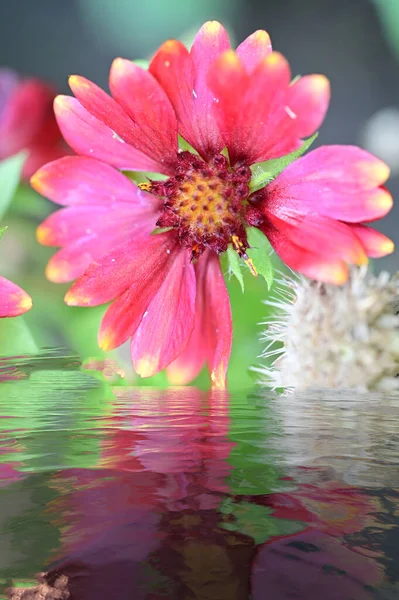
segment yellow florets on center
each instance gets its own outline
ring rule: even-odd
[[[161,215],[157,222],[158,227],[170,227],[177,230],[180,243],[191,249],[193,259],[209,248],[219,253],[224,252],[231,242],[240,255],[244,255],[248,246],[245,229],[245,202],[249,193],[250,170],[245,167],[231,168],[225,156],[219,154],[210,162],[206,162],[196,155],[186,152],[180,153],[175,176],[164,182],[155,183],[150,190],[164,199]]]

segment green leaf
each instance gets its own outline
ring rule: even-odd
[[[4,234],[8,228],[7,226],[3,227],[0,227],[0,240],[1,240]]]
[[[12,200],[21,177],[22,168],[26,158],[26,152],[22,152],[18,154],[0,162],[0,218],[5,214]]]
[[[251,180],[249,185],[251,194],[252,193],[262,188],[274,179],[291,163],[303,155],[308,149],[318,136],[316,132],[313,136],[304,141],[301,147],[293,152],[283,157],[255,164],[251,166],[252,174]]]
[[[274,275],[274,269],[271,256],[271,247],[265,235],[257,228],[252,227],[247,229],[247,236],[250,247],[247,251],[248,256],[252,259],[254,265],[259,275],[262,275],[266,281],[269,289],[273,283]]]
[[[244,283],[243,274],[241,270],[241,263],[237,253],[230,244],[227,250],[227,255],[229,271],[230,272],[235,275],[241,286],[242,292],[244,292]]]
[[[23,317],[14,317],[12,318],[4,318],[0,319],[0,355],[5,356],[10,356],[22,354],[35,354],[38,350],[37,346],[29,329],[25,322]]]

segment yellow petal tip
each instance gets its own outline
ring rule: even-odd
[[[388,255],[393,253],[395,249],[395,245],[393,241],[387,238],[387,239],[382,242],[379,246],[379,251],[385,255]]]
[[[51,245],[51,236],[52,232],[50,228],[43,225],[38,226],[36,232],[36,237],[37,241],[43,245]]]
[[[270,68],[278,68],[285,64],[286,60],[282,54],[278,52],[270,52],[264,59],[264,64]]]
[[[210,35],[215,35],[219,33],[223,28],[220,22],[213,20],[214,21],[209,21],[204,24],[203,26],[203,30],[205,34]]]
[[[19,309],[24,312],[28,311],[32,308],[33,304],[32,298],[28,295],[24,294],[21,299],[19,303]]]
[[[146,378],[156,374],[159,370],[158,366],[159,362],[157,356],[148,356],[142,358],[136,362],[134,366],[135,370],[141,377]]]
[[[387,190],[382,189],[373,197],[372,201],[373,207],[389,212],[393,205],[393,199],[391,195]]]
[[[226,390],[226,367],[222,362],[218,367],[211,372],[212,389],[221,390]]]

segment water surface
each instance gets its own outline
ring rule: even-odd
[[[106,382],[81,370],[77,359],[61,352],[49,352],[34,358],[0,359],[0,530],[0,597],[7,598],[7,588],[33,585],[37,573],[44,572],[51,585],[61,573],[67,577],[71,600],[124,599],[272,600],[287,599],[359,600],[399,598],[399,398],[323,392],[285,398],[260,392],[239,395],[185,388],[160,389],[128,387],[108,368]]]

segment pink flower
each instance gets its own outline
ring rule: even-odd
[[[45,163],[65,155],[68,151],[64,143],[52,109],[53,101],[55,94],[53,90],[39,80],[34,78],[22,79],[13,71],[0,67],[0,160],[7,158],[23,150],[29,150],[28,157],[24,166],[23,177],[28,178]]]
[[[230,304],[218,258],[231,245],[256,275],[256,268],[248,257],[247,225],[261,229],[286,263],[312,277],[341,284],[348,277],[347,263],[364,263],[368,256],[378,256],[393,250],[391,241],[360,223],[384,216],[392,205],[390,195],[379,187],[389,174],[384,163],[355,147],[321,148],[294,163],[262,191],[250,195],[251,164],[283,156],[301,146],[301,140],[315,132],[323,120],[329,101],[329,83],[323,75],[309,75],[292,82],[289,65],[282,55],[272,50],[267,32],[257,31],[233,51],[222,25],[210,21],[199,30],[190,52],[178,41],[168,41],[158,50],[147,72],[128,60],[115,59],[110,74],[111,97],[87,79],[73,75],[69,81],[76,98],[60,96],[54,101],[57,118],[65,139],[80,156],[65,158],[43,167],[31,180],[35,189],[65,208],[51,216],[39,227],[38,238],[44,244],[63,247],[50,261],[46,275],[55,282],[77,280],[65,297],[69,305],[92,306],[113,301],[104,316],[98,339],[103,349],[113,349],[130,338],[134,369],[145,378],[166,367],[173,383],[188,383],[207,362],[214,387],[224,388],[232,335]],[[116,169],[160,173],[166,177],[137,187]],[[178,133],[193,149],[179,152]],[[169,229],[157,235],[148,235],[157,227]]]
[[[18,316],[28,311],[32,306],[32,301],[29,295],[17,285],[6,279],[0,276],[0,318],[7,317],[13,317]]]

